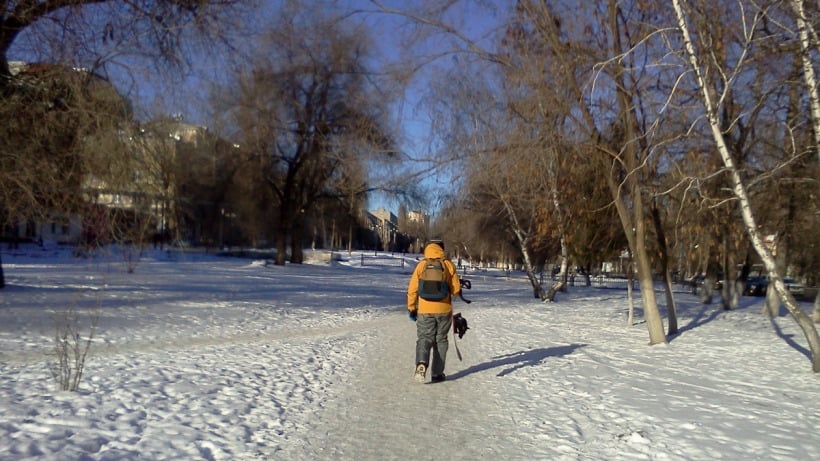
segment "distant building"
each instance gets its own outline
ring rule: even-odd
[[[396,215],[389,211],[383,208],[380,208],[369,212],[374,216],[381,222],[386,223],[392,223],[393,225],[397,225],[398,219]]]
[[[398,217],[391,212],[383,208],[380,208],[375,210],[368,212],[368,217],[371,230],[375,232],[380,238],[384,250],[391,248],[395,243],[398,230]]]
[[[419,210],[413,210],[407,212],[407,218],[408,222],[423,224],[426,224],[429,218],[429,215]]]
[[[86,68],[71,67],[52,63],[33,63],[11,60],[8,64],[11,76],[15,77],[9,83],[19,89],[39,89],[43,91],[52,91],[50,83],[57,82],[74,84],[82,76],[83,94],[109,111],[119,110],[123,116],[129,113],[128,101],[120,95],[115,88],[107,79],[92,73]],[[75,243],[81,239],[84,229],[83,216],[55,208],[48,210],[44,210],[35,217],[21,215],[15,222],[2,228],[0,237],[16,242],[22,240],[53,241],[59,243]],[[90,180],[85,178],[86,183]]]
[[[130,149],[136,166],[130,173],[131,181],[126,184],[114,185],[112,179],[89,174],[82,179],[82,192],[89,208],[84,212],[93,216],[83,216],[58,209],[49,210],[45,217],[31,218],[20,217],[17,222],[0,229],[0,237],[12,240],[45,240],[68,244],[81,242],[94,229],[88,229],[89,220],[99,220],[98,212],[115,209],[133,216],[139,214],[149,217],[156,229],[148,232],[165,232],[169,227],[179,225],[173,221],[174,195],[175,184],[169,170],[177,163],[178,145],[185,144],[196,147],[209,133],[206,127],[183,122],[179,115],[146,123],[121,126],[117,133],[123,145]],[[62,68],[56,65],[13,61],[9,63],[11,75],[18,77],[18,84],[36,85],[43,79],[43,75]],[[107,97],[115,101],[120,95],[103,79],[95,76],[95,85],[91,87],[98,98]],[[203,159],[211,164],[216,171],[216,159]],[[74,68],[69,71],[84,72],[88,70]]]
[[[185,123],[177,118],[170,118],[157,121],[135,127],[132,133],[121,133],[134,152],[134,158],[139,159],[140,168],[132,172],[133,180],[125,189],[119,188],[115,189],[103,179],[95,177],[86,178],[84,188],[89,202],[108,208],[117,208],[142,213],[152,217],[156,227],[155,232],[163,233],[179,223],[171,222],[174,214],[169,211],[175,209],[174,196],[175,183],[169,169],[177,163],[177,146],[181,143],[197,146],[198,142],[207,135],[207,127]]]

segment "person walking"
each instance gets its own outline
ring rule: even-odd
[[[416,322],[417,336],[415,355],[415,370],[414,379],[420,383],[424,382],[428,368],[431,368],[431,382],[443,382],[446,377],[444,373],[448,344],[448,334],[452,324],[452,298],[460,295],[461,285],[455,266],[446,256],[443,241],[436,239],[428,242],[423,250],[424,258],[416,266],[410,277],[407,292],[407,305],[410,319]],[[432,349],[432,364],[430,361]]]

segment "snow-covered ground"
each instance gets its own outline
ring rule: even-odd
[[[473,304],[455,303],[472,327],[458,343],[464,361],[459,361],[451,344],[445,383],[417,385],[412,379],[416,325],[407,319],[404,295],[411,262],[390,257],[356,253],[346,261],[276,267],[259,260],[219,257],[193,253],[154,253],[143,256],[131,274],[117,253],[76,260],[62,250],[27,248],[2,254],[8,287],[0,292],[0,460],[306,460],[323,459],[368,460],[410,459],[419,460],[820,460],[820,376],[812,373],[804,337],[790,317],[762,318],[760,298],[744,298],[740,308],[725,313],[716,305],[704,306],[682,289],[678,296],[681,333],[665,346],[649,346],[645,324],[626,326],[626,291],[575,287],[552,304],[538,303],[521,275],[471,272]],[[96,315],[99,323],[78,393],[59,391],[50,373],[56,323],[72,311],[78,314],[81,333],[87,334]]]

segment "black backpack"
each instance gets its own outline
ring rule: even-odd
[[[440,301],[445,299],[449,294],[449,286],[447,282],[447,276],[442,259],[434,258],[436,259],[426,259],[423,261],[424,267],[419,279],[418,293],[420,298],[430,301]]]

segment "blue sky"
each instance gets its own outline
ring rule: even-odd
[[[109,49],[105,59],[118,64],[107,68],[118,87],[131,98],[135,105],[139,119],[148,119],[162,115],[181,114],[187,122],[210,125],[206,107],[211,84],[224,79],[231,71],[234,65],[226,57],[201,55],[183,75],[174,77],[153,71],[143,62],[135,61],[133,57],[116,55],[117,49]],[[404,94],[404,98],[395,108],[395,118],[402,133],[403,142],[401,147],[413,157],[427,156],[438,148],[432,136],[430,111],[421,103],[431,85],[431,79],[441,78],[441,71],[454,62],[451,58],[437,60],[417,71]],[[340,9],[350,8],[371,12],[349,16],[349,21],[367,24],[372,30],[381,59],[389,63],[404,62],[408,53],[415,56],[434,55],[442,51],[446,37],[441,35],[425,41],[413,42],[411,49],[399,42],[408,30],[407,19],[399,16],[372,13],[378,8],[370,1],[366,0],[328,1]],[[448,13],[448,19],[471,39],[480,41],[487,31],[496,27],[502,16],[513,7],[505,2],[486,2],[473,0],[455,3]],[[27,61],[55,59],[62,50],[48,50],[35,34],[23,34],[10,51],[10,59]],[[274,22],[281,1],[263,1],[260,8],[251,17],[256,23],[256,27],[263,28]],[[371,208],[384,207],[396,212],[399,202],[377,195],[371,198]],[[429,178],[431,189],[451,183],[451,178],[443,173],[444,177]],[[387,1],[386,5],[409,10],[412,4],[421,2]],[[99,35],[92,31],[84,35],[101,47]],[[243,40],[243,45],[254,47],[252,40]],[[108,4],[88,8],[111,8]],[[483,45],[490,48],[494,45],[485,41]]]
[[[457,61],[451,55],[435,60],[418,71],[406,89],[402,103],[397,107],[396,118],[401,126],[404,138],[403,148],[414,157],[428,157],[441,148],[433,133],[431,109],[425,102],[433,81],[441,79],[449,66],[454,65]],[[414,42],[409,50],[400,42],[409,30],[407,25],[409,20],[395,15],[373,14],[368,17],[381,51],[385,58],[393,61],[405,59],[407,53],[416,57],[437,55],[451,47],[452,37],[444,34],[434,34],[425,41]],[[462,1],[454,4],[448,13],[448,21],[470,39],[489,49],[494,49],[495,44],[486,38],[512,9],[512,3],[505,1]],[[451,188],[454,180],[450,171],[440,170],[432,177],[428,177],[426,189],[432,191]],[[377,196],[372,197],[373,207],[381,207],[396,211],[398,207],[398,200]],[[387,3],[398,9],[409,10],[410,4],[419,2],[396,1]],[[434,212],[440,205],[433,191],[428,210]],[[364,0],[352,0],[349,5],[365,8],[372,3]]]

